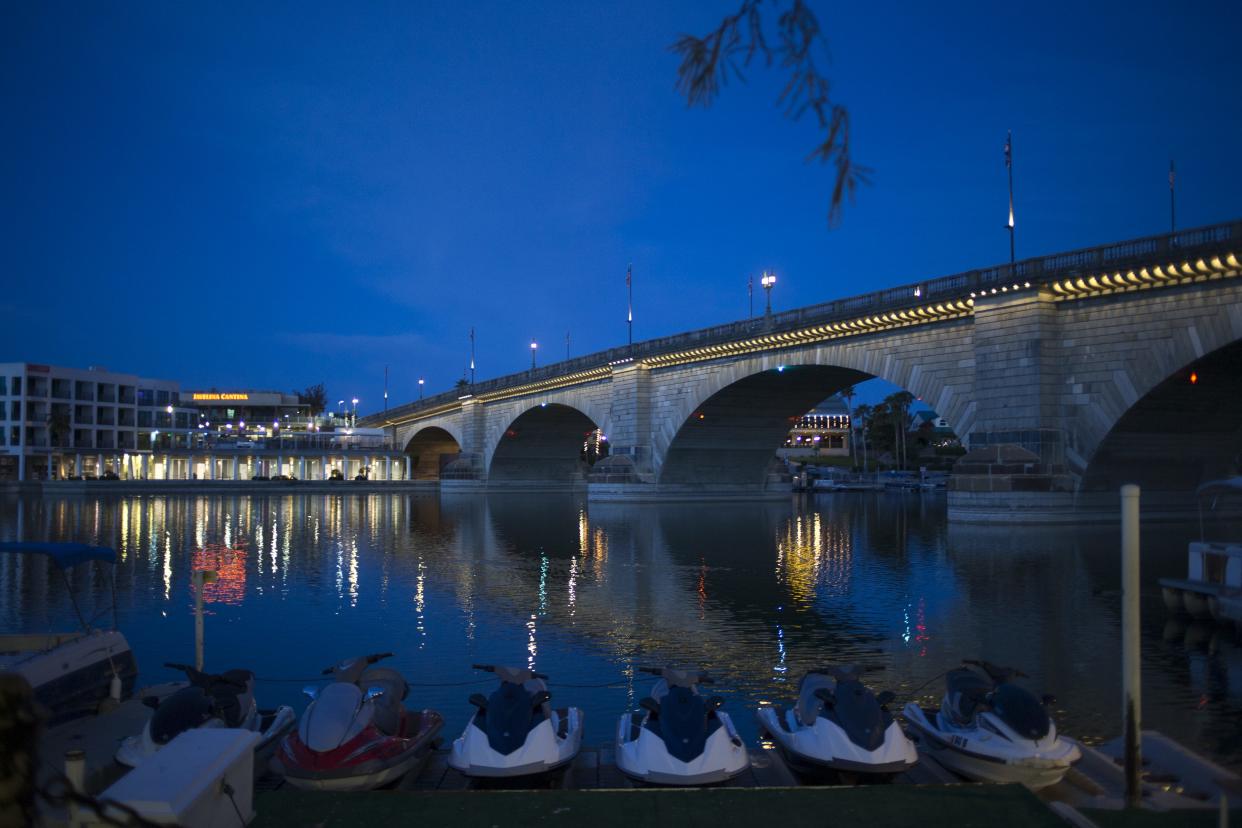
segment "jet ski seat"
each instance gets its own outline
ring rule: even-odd
[[[652,698],[659,702],[659,716],[648,716],[645,727],[663,740],[670,755],[686,763],[702,753],[707,738],[722,726],[720,719],[713,714],[708,715],[703,698],[688,688],[674,687],[668,688],[658,699],[653,691]]]
[[[236,728],[243,724],[242,717],[249,708],[253,695],[254,675],[250,670],[234,669],[219,675],[207,675],[208,683],[207,690],[217,711],[227,727]]]
[[[400,672],[392,668],[371,666],[363,673],[359,680],[359,686],[363,688],[364,692],[372,686],[382,686],[386,693],[392,696],[399,701],[404,701],[408,695],[408,684]]]
[[[543,691],[544,687],[529,688],[525,685],[535,683],[542,685],[539,681],[533,680],[519,685],[505,680],[489,697],[486,709],[477,714],[474,720],[484,731],[493,750],[507,756],[525,743],[528,732],[548,718],[551,711],[549,704],[531,705],[532,694]]]
[[[522,686],[524,690],[533,696],[538,693],[543,691],[547,691],[547,684],[541,679],[533,678],[523,683]],[[550,705],[550,701],[545,701],[541,706],[541,711],[545,718],[551,718],[553,710]]]
[[[368,668],[359,679],[358,684],[365,694],[371,687],[381,687],[384,691],[384,695],[374,701],[374,724],[385,734],[396,734],[401,726],[402,702],[408,694],[408,685],[400,672],[391,668],[374,666]]]
[[[823,709],[825,703],[814,695],[817,690],[823,688],[834,688],[836,683],[832,677],[821,673],[807,673],[802,678],[799,685],[799,692],[798,701],[795,708],[795,714],[799,722],[806,726],[812,726]]]
[[[958,668],[949,672],[946,677],[947,697],[950,717],[956,724],[967,725],[973,720],[980,704],[993,689],[992,681],[967,668]]]

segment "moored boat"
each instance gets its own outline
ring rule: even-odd
[[[1187,577],[1183,579],[1163,578],[1159,580],[1165,605],[1170,611],[1186,613],[1195,619],[1227,620],[1221,613],[1221,598],[1238,594],[1242,589],[1242,540],[1208,540],[1205,526],[1208,522],[1207,517],[1218,513],[1222,500],[1242,501],[1242,476],[1202,484],[1198,490],[1201,540],[1189,543],[1187,559]]]
[[[82,565],[115,564],[116,554],[112,548],[75,543],[50,543],[0,542],[0,554],[44,555],[63,577],[81,629],[75,631],[0,635],[0,672],[14,672],[29,682],[39,703],[49,711],[49,721],[53,724],[98,711],[100,704],[110,699],[117,702],[131,695],[137,674],[135,658],[124,635],[116,628],[115,599],[113,603],[113,629],[98,628],[83,613],[69,584],[67,570]]]

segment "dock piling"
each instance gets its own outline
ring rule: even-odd
[[[1127,807],[1135,808],[1141,805],[1141,675],[1139,594],[1140,550],[1140,488],[1136,485],[1128,484],[1121,487],[1122,605],[1122,655],[1125,798]]]
[[[196,570],[193,575],[193,581],[195,597],[195,670],[203,671],[204,661],[204,628],[203,605],[203,591],[206,584],[215,582],[218,576],[216,571]]]
[[[85,793],[86,761],[86,756],[84,751],[79,748],[65,752],[65,775],[72,793],[81,794]],[[74,828],[83,825],[83,818],[76,800],[71,798],[69,804],[69,827]]]

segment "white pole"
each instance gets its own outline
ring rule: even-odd
[[[193,573],[192,578],[195,594],[195,668],[202,672],[204,661],[204,629],[203,606],[203,593],[205,585],[209,583],[215,583],[218,579],[218,573],[213,570],[198,570]]]
[[[1141,805],[1141,691],[1139,578],[1140,566],[1140,487],[1128,483],[1121,488],[1122,544],[1122,653],[1124,757],[1127,807],[1136,808]]]
[[[203,609],[203,590],[205,579],[205,571],[195,571],[194,575],[195,601],[195,668],[202,672],[204,663],[204,632]]]

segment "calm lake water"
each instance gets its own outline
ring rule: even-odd
[[[787,700],[806,668],[860,660],[885,666],[872,683],[934,704],[943,690],[939,675],[965,657],[981,657],[1026,671],[1031,689],[1058,696],[1055,716],[1062,731],[1094,743],[1120,731],[1119,534],[1117,527],[983,528],[948,524],[943,495],[849,494],[810,496],[776,504],[592,505],[573,495],[319,495],[0,499],[0,540],[73,540],[115,546],[120,556],[115,572],[119,623],[135,650],[143,684],[176,678],[163,662],[193,660],[192,570],[217,569],[220,579],[206,590],[206,668],[247,667],[259,675],[260,704],[303,704],[299,688],[338,658],[387,650],[414,686],[407,704],[441,710],[454,737],[470,715],[469,693],[486,689],[471,662],[529,664],[550,675],[554,702],[585,709],[588,744],[608,743],[620,714],[635,705],[650,683],[632,670],[637,664],[691,663],[709,670],[745,736],[755,737],[752,709],[758,702]],[[1233,767],[1242,765],[1242,645],[1232,631],[1168,619],[1155,579],[1185,573],[1185,547],[1197,530],[1189,525],[1148,527],[1143,534],[1144,726],[1163,731]],[[43,559],[0,557],[0,630],[31,631],[72,626],[74,617],[65,584]],[[111,600],[106,579],[81,566],[71,577],[83,611],[106,619]]]

